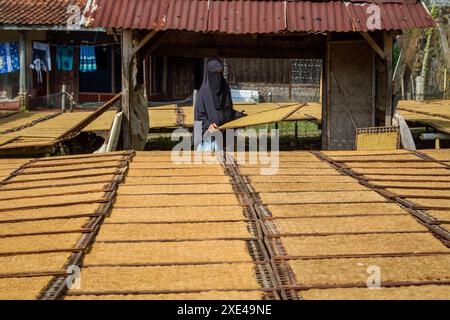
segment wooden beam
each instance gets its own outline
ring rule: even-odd
[[[133,48],[132,44],[133,36],[133,31],[128,29],[122,31],[122,110],[123,114],[122,129],[122,147],[125,151],[131,148],[131,96],[134,90],[133,85],[132,72],[131,67],[133,56]]]
[[[386,59],[386,55],[385,53],[380,47],[377,43],[369,34],[364,32],[360,32],[361,35],[373,49],[380,57],[380,58],[384,60]]]
[[[145,52],[157,56],[178,56],[195,58],[214,57],[219,56],[225,58],[257,58],[294,59],[308,58],[315,59],[313,58],[320,59],[322,48],[320,47],[314,47],[302,49],[292,48],[294,49],[284,49],[273,47],[244,47],[240,46],[234,47],[220,47],[178,46],[173,46],[160,45],[160,46],[151,48],[151,52]]]
[[[156,30],[152,30],[141,40],[138,43],[133,49],[133,55],[134,55],[144,46],[155,36],[157,32]]]
[[[385,58],[386,72],[386,111],[385,118],[386,116],[385,125],[390,127],[392,124],[392,119],[395,111],[393,104],[393,79],[392,81],[393,69],[392,65],[393,63],[393,39],[391,35],[387,31],[383,31],[384,51],[386,59]]]

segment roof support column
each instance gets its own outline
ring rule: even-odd
[[[122,123],[122,147],[125,151],[131,148],[131,107],[132,109],[131,100],[131,96],[134,92],[133,79],[133,70],[132,66],[133,54],[133,46],[132,42],[133,38],[133,31],[130,29],[126,29],[122,31],[122,111],[124,116]]]
[[[19,35],[19,57],[20,63],[19,86],[19,103],[21,111],[28,111],[28,103],[27,99],[28,95],[27,88],[27,76],[26,53],[26,31],[21,31]]]
[[[383,37],[385,58],[386,72],[386,111],[385,118],[386,116],[385,125],[391,127],[392,123],[393,116],[395,112],[393,104],[393,36],[386,31],[383,31]]]

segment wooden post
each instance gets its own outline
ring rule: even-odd
[[[322,149],[326,150],[330,149],[331,139],[331,77],[330,73],[331,61],[331,48],[330,43],[331,35],[328,35],[326,44],[325,49],[326,50],[323,55],[325,57],[324,62],[323,72],[322,74],[324,79],[323,84],[322,94],[324,95],[322,103]]]
[[[387,76],[386,85],[386,115],[385,126],[392,126],[392,119],[394,114],[393,99],[392,77],[393,75],[392,65],[393,53],[393,40],[391,35],[387,31],[383,31],[384,47],[384,52],[386,57],[385,61],[386,69],[386,78]]]
[[[19,54],[20,64],[19,87],[19,91],[20,111],[27,111],[28,109],[27,96],[28,98],[27,87],[27,76],[26,53],[26,31],[21,31],[19,35]]]
[[[193,93],[193,107],[195,108],[197,100],[198,90],[194,90]]]
[[[50,93],[51,95],[51,90],[50,85],[51,87],[50,78],[50,73],[47,69],[46,74],[46,89],[47,103],[47,107],[50,108],[51,108],[51,100]]]
[[[447,85],[447,68],[444,68],[444,79],[443,94],[443,99],[447,98],[446,97]]]
[[[129,29],[122,30],[122,110],[123,114],[122,129],[122,147],[125,151],[131,148],[131,96],[134,90],[133,85],[132,72],[131,68],[133,56],[133,47],[132,43],[133,37],[133,31]]]
[[[376,67],[376,56],[375,52],[373,52],[372,57],[372,127],[374,127],[377,125],[376,112],[376,86],[376,80],[377,76]]]
[[[62,85],[62,89],[61,106],[61,111],[64,112],[65,112],[66,108],[66,97],[67,85],[65,84]]]

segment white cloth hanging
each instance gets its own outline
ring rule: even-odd
[[[29,67],[37,72],[37,79],[39,83],[42,83],[43,79],[42,75],[42,71],[51,71],[51,60],[50,49],[49,44],[37,42],[33,42],[33,55],[32,62]]]

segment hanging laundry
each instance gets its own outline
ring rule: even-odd
[[[74,51],[74,47],[72,46],[58,46],[57,49],[57,69],[63,71],[72,71],[73,67]]]
[[[37,72],[37,79],[38,83],[42,83],[43,79],[42,78],[42,71],[46,72],[47,71],[51,71],[51,60],[50,49],[49,44],[37,42],[33,42],[33,55],[32,62],[30,68]]]
[[[84,45],[80,46],[80,72],[93,72],[97,71],[97,65],[96,60],[95,47],[93,46],[87,46]]]
[[[0,74],[4,74],[14,72],[20,70],[19,54],[18,43],[0,43]]]

